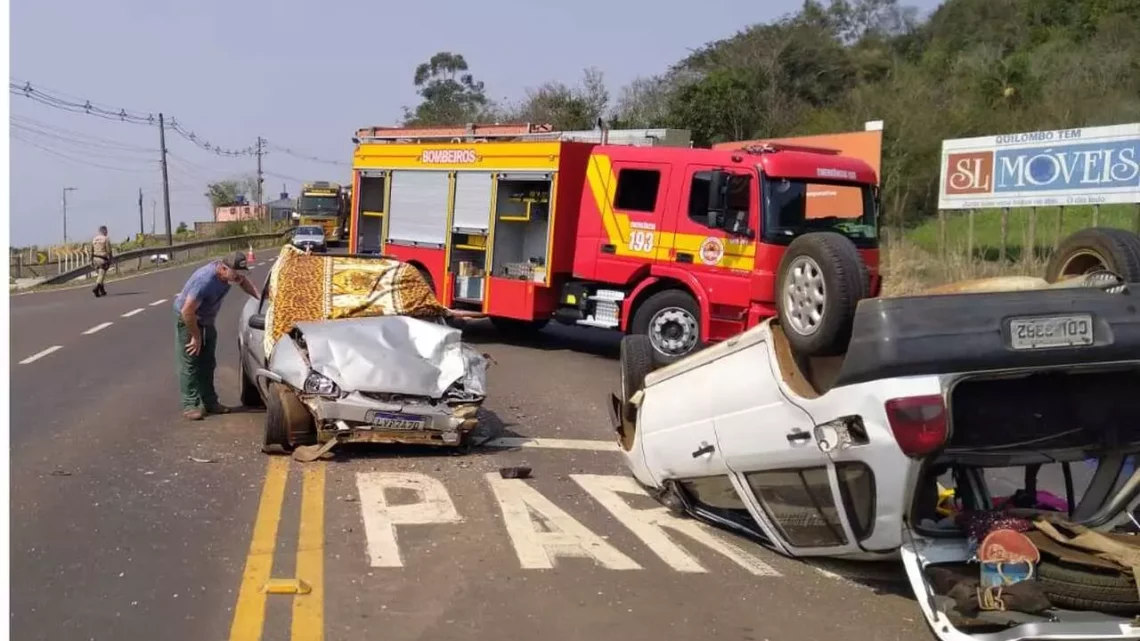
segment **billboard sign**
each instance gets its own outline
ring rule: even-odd
[[[1079,205],[1121,203],[1140,203],[1140,123],[1124,125],[1053,130],[942,141],[939,209],[966,209]]]
[[[766,143],[797,145],[835,150],[843,156],[857,158],[869,164],[880,180],[882,137],[882,121],[873,121],[865,124],[866,130],[831,134],[730,142],[714,144],[712,149],[733,150]],[[862,190],[857,187],[819,183],[808,185],[806,196],[808,200],[805,214],[808,219],[832,215],[836,212],[852,212],[856,215],[861,215],[863,204]],[[821,180],[843,180],[849,178],[844,176],[821,176]]]

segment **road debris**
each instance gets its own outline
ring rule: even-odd
[[[532,471],[530,467],[522,466],[517,467],[508,467],[500,468],[499,472],[502,479],[524,479],[529,478]]]
[[[200,458],[192,456],[187,456],[188,460],[197,463],[214,463],[217,461],[213,459]]]

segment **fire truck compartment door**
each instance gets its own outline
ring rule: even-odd
[[[388,226],[388,241],[398,244],[444,245],[447,233],[447,221],[450,177],[447,171],[407,170],[405,171],[392,171]]]
[[[492,204],[491,200],[493,184],[492,172],[470,172],[462,171],[456,173],[454,210],[452,226],[454,230],[487,232],[489,226]]]

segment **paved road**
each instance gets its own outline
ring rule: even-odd
[[[12,563],[12,638],[31,640],[121,640],[162,638],[172,641],[287,639],[373,640],[542,638],[547,640],[696,638],[755,640],[841,638],[857,641],[930,638],[910,597],[867,588],[688,521],[671,520],[632,485],[612,447],[603,401],[616,382],[615,341],[604,335],[551,328],[532,344],[506,344],[481,323],[466,333],[497,361],[491,372],[490,424],[498,436],[538,438],[540,447],[477,449],[464,457],[437,450],[376,448],[343,452],[328,463],[304,465],[258,452],[262,414],[241,413],[189,424],[178,419],[171,300],[191,268],[180,268],[109,284],[110,297],[95,300],[87,289],[20,296],[11,298]],[[236,404],[236,341],[222,339],[218,378],[224,401]],[[243,294],[232,291],[218,320],[223,337],[234,327]],[[531,480],[502,480],[496,471],[508,465],[530,466]],[[264,593],[267,582],[286,591],[301,585],[303,596]],[[253,270],[259,282],[269,267],[262,262]]]

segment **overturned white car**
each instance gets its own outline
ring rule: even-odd
[[[642,336],[626,336],[621,349],[622,384],[611,405],[620,446],[632,475],[666,505],[795,557],[901,558],[920,608],[938,639],[1140,639],[1140,537],[1112,533],[1128,523],[1140,497],[1140,476],[1127,459],[1140,451],[1140,292],[1140,250],[1140,237],[1123,232],[1081,234],[1112,247],[1108,263],[1053,271],[1053,283],[1040,279],[995,279],[942,288],[947,293],[869,300],[856,253],[842,248],[842,236],[800,237],[788,247],[779,272],[781,316],[661,369],[652,370],[651,347]],[[985,537],[998,530],[1025,536],[1038,556],[1006,556]],[[1037,482],[1042,466],[1057,466],[1066,483],[1063,498],[1040,492]],[[811,335],[829,315],[851,318],[845,329],[823,340]],[[1001,496],[994,471],[1016,469],[1022,486]],[[820,275],[807,289],[795,270],[806,268]],[[1073,477],[1090,477],[1082,492],[1074,488]],[[854,297],[829,294],[854,287]]]
[[[414,267],[389,258],[374,256],[308,256],[291,247],[284,248],[267,282],[261,301],[249,300],[240,316],[239,337],[242,403],[266,406],[264,450],[275,451],[330,441],[446,445],[459,445],[477,425],[477,411],[486,396],[486,358],[461,340],[461,332],[446,325],[448,311],[440,306]]]

